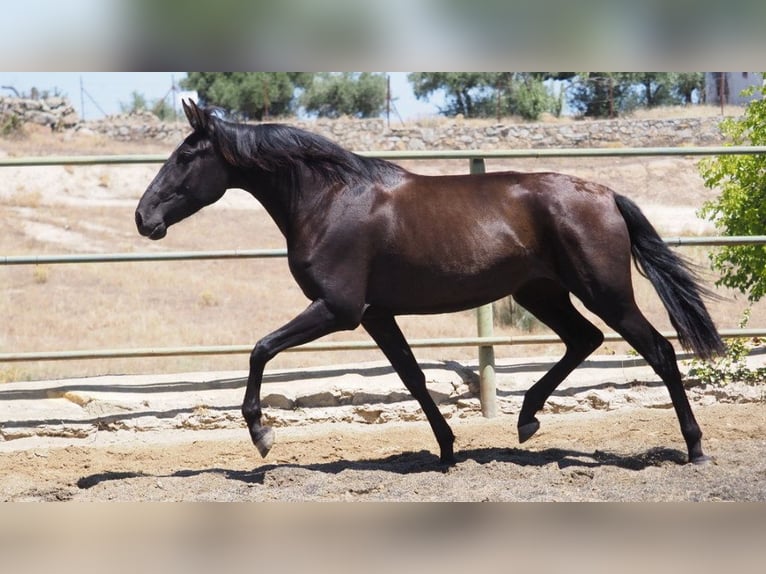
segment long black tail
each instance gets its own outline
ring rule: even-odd
[[[701,286],[695,274],[688,264],[668,247],[635,203],[628,198],[615,194],[615,200],[618,208],[626,222],[631,242],[631,251],[639,269],[651,282],[655,288],[669,315],[671,322],[678,334],[680,343],[684,348],[692,350],[700,358],[707,359],[724,352],[725,346],[702,300],[703,296],[716,296]]]

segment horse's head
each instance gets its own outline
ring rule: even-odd
[[[183,108],[191,126],[194,130],[172,154],[162,167],[141,198],[135,213],[136,224],[140,234],[155,240],[163,238],[167,232],[167,228],[220,199],[230,184],[229,168],[211,139],[214,123],[209,110],[200,109],[194,102],[183,102]]]

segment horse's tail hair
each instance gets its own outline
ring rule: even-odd
[[[623,196],[615,194],[616,204],[626,223],[631,243],[631,251],[638,270],[651,281],[668,313],[672,324],[678,334],[681,345],[686,349],[692,350],[698,357],[706,360],[725,352],[725,346],[703,302],[703,297],[716,298],[715,294],[701,286],[698,277],[688,262],[672,251],[660,237],[652,225],[634,202]]]

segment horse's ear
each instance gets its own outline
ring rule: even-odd
[[[204,113],[196,104],[193,100],[189,100],[188,105],[186,100],[182,100],[182,105],[186,116],[192,128],[196,131],[204,131],[207,126],[206,118]]]
[[[183,99],[182,102],[182,106],[187,119],[192,127],[194,127],[194,122],[193,113],[190,107],[185,99]],[[192,105],[194,105],[193,103],[192,101]]]

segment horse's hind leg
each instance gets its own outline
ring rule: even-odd
[[[656,373],[661,377],[669,392],[688,450],[689,461],[700,465],[711,459],[703,454],[701,442],[702,432],[694,416],[683,385],[681,375],[678,368],[676,355],[671,343],[652,326],[638,308],[632,298],[628,302],[617,297],[598,297],[599,303],[589,307],[600,316],[643,356]]]
[[[409,391],[419,403],[425,414],[432,428],[441,451],[440,458],[442,462],[450,464],[455,462],[453,449],[454,435],[448,424],[438,409],[426,387],[425,375],[418,365],[409,345],[400,330],[393,316],[388,313],[370,307],[365,312],[362,318],[362,324],[381,349]]]
[[[555,389],[574,369],[602,343],[604,334],[578,312],[571,302],[569,294],[562,286],[552,281],[538,281],[527,285],[513,295],[516,301],[549,327],[561,338],[566,347],[566,352],[560,361],[526,392],[519,416],[518,425],[519,440],[522,444],[536,433],[540,425],[535,415],[539,411]]]

